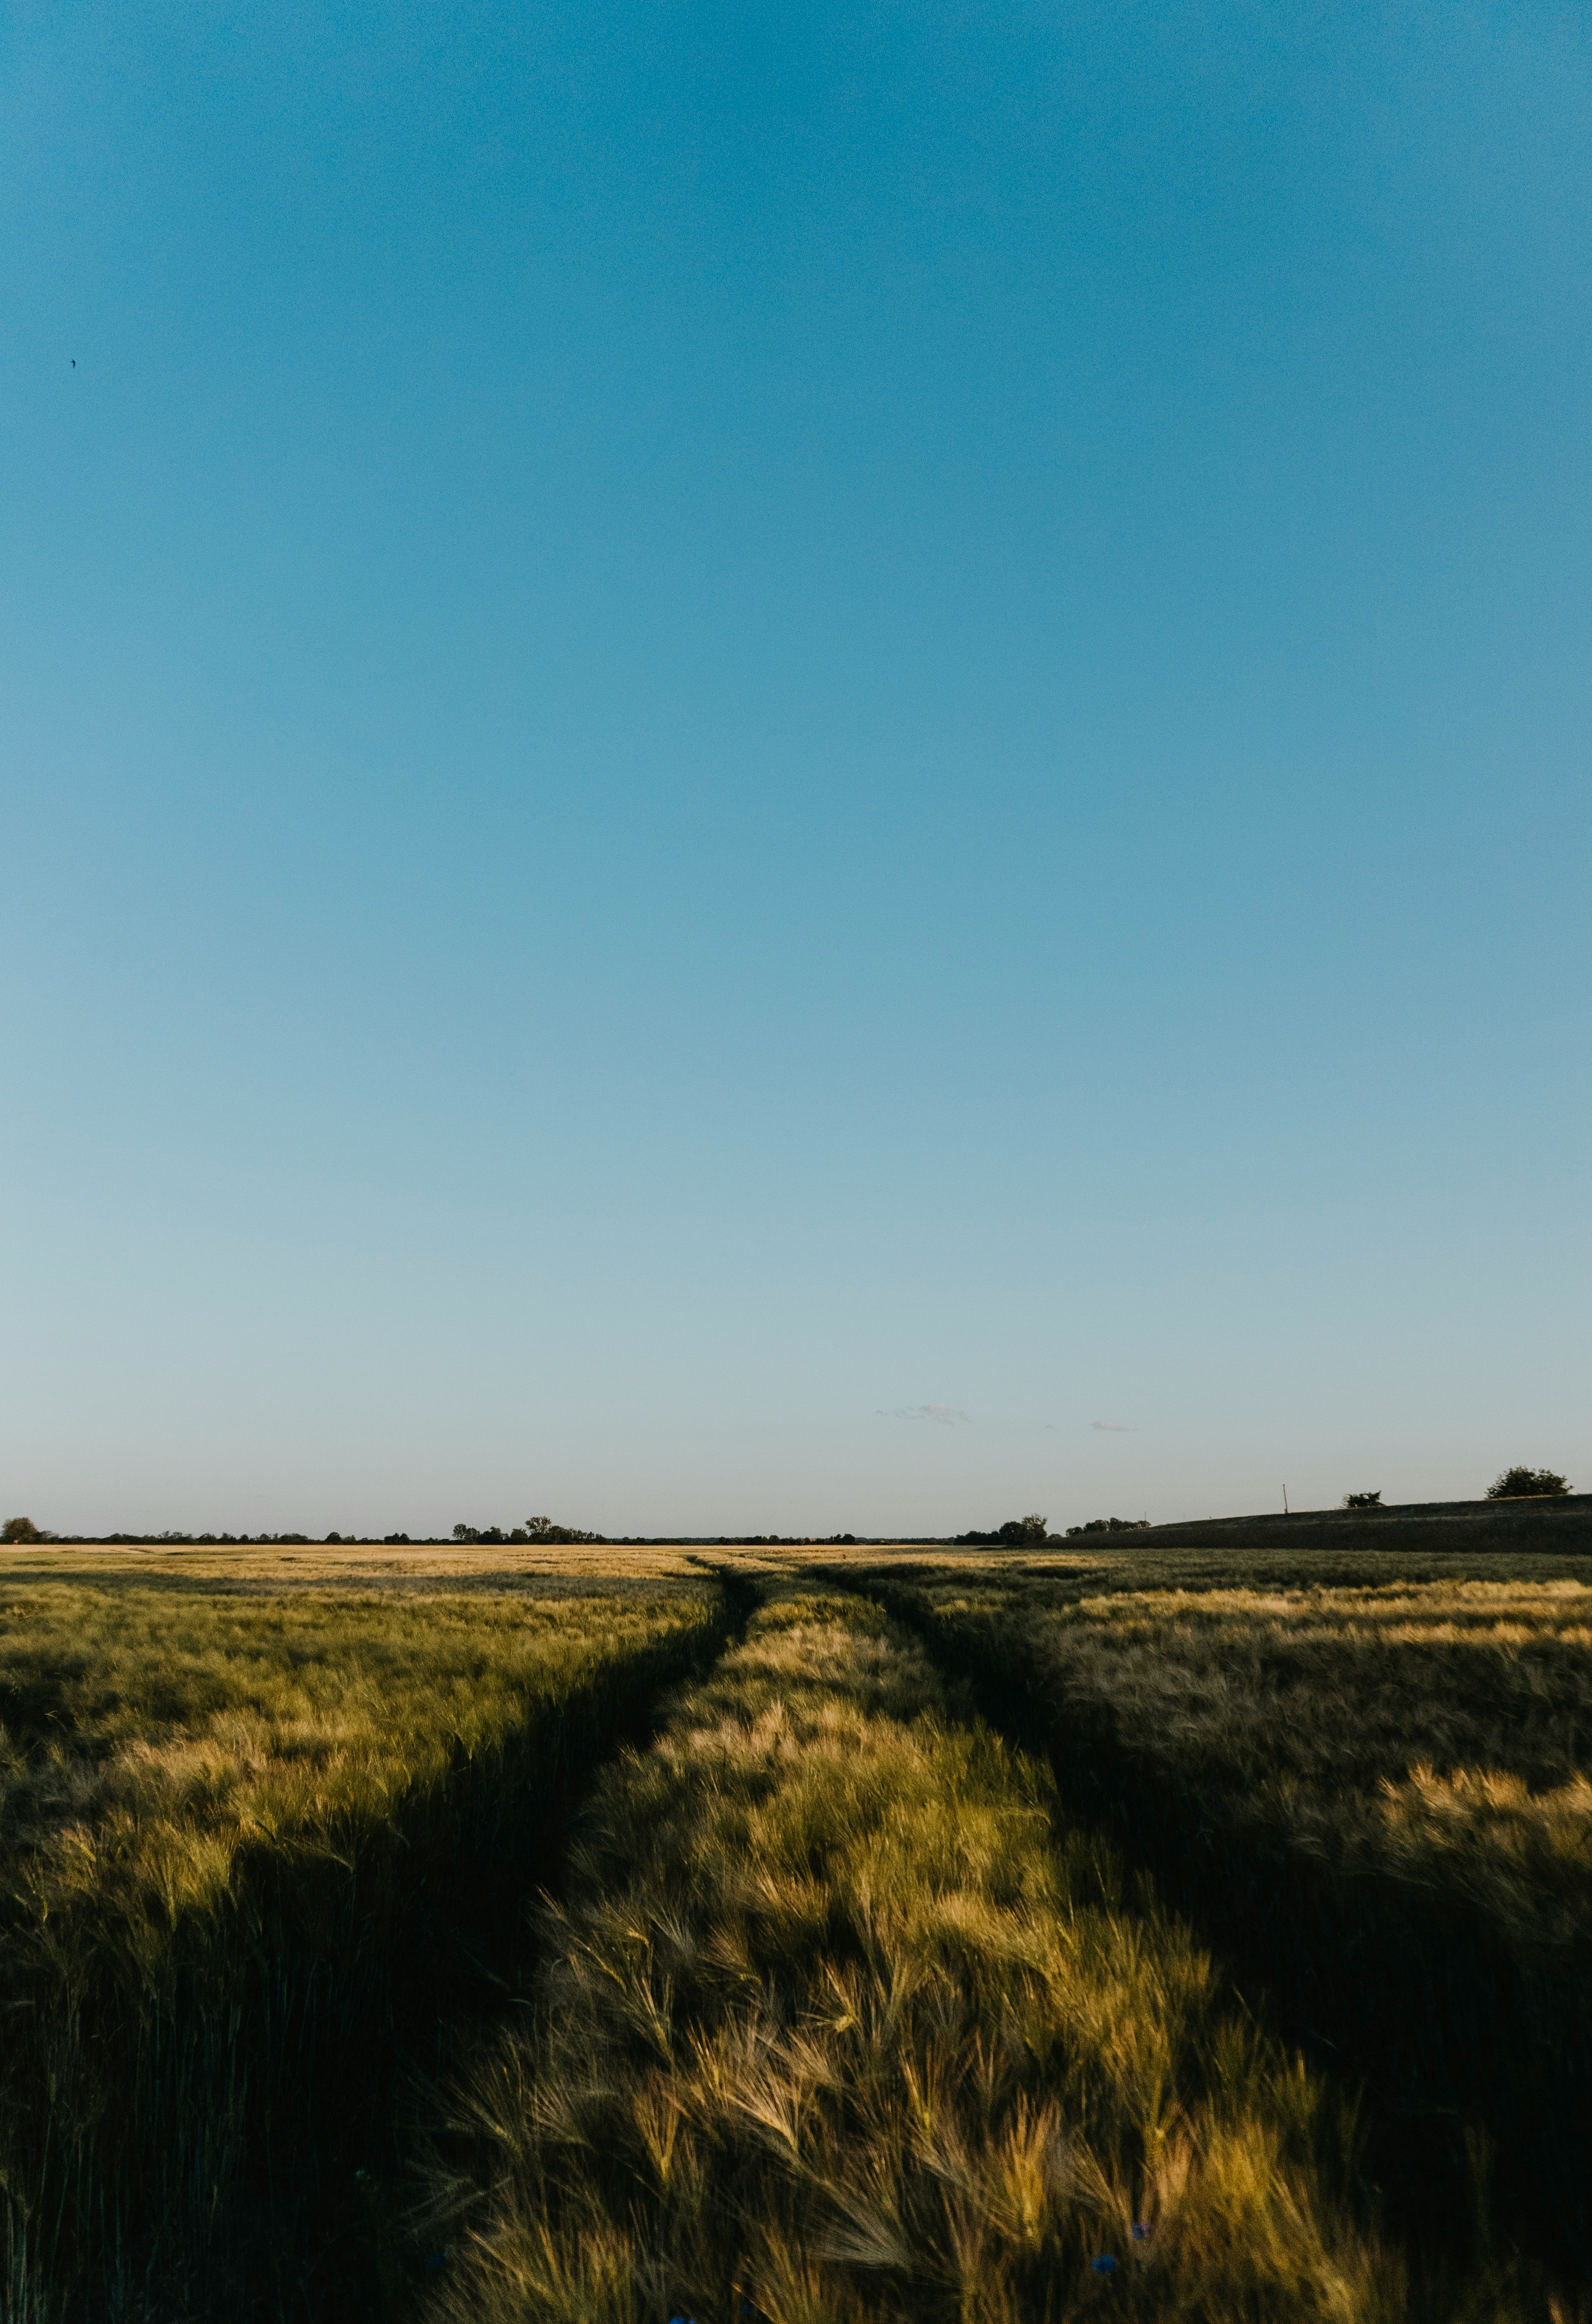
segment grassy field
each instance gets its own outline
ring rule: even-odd
[[[1486,2181],[1493,2227],[1563,2282],[1585,2281],[1589,2268],[1585,2089],[1592,2069],[1592,1577],[1560,1560],[1480,1580],[1464,1569],[1412,1578],[1387,1556],[1312,1580],[1269,1557],[1236,1574],[1230,1563],[1201,1557],[1196,1568],[1151,1578],[1131,1558],[1082,1569],[1062,1562],[1000,1574],[897,1567],[879,1582],[888,1599],[917,1621],[943,1668],[972,1677],[1011,1731],[1044,1748],[1072,1811],[1118,1839],[1196,1923],[1285,2035],[1367,2089],[1370,2151],[1397,2216],[1427,2244],[1446,2242],[1478,2178]]]
[[[197,2324],[256,2318],[294,2324],[1028,2324],[1114,2309],[1146,2319],[1587,2319],[1592,2062],[1592,1560],[1196,1554],[1147,1558],[1128,1541],[1072,1554],[558,1546],[27,1549],[0,1563],[0,2310],[19,2324]]]
[[[1250,1823],[1319,1858],[1344,1879],[1371,1873],[1469,1904],[1521,1952],[1573,1946],[1592,1932],[1592,1582],[1560,1577],[1546,1582],[1471,1580],[1310,1588],[1079,1589],[1036,1580],[962,1587],[952,1579],[926,1592],[936,1621],[1021,1643],[1022,1654],[1092,1730],[1106,1714],[1121,1751],[1164,1766],[1232,1820]]]
[[[434,2171],[432,2220],[455,2254],[431,2309],[438,2319],[626,2324],[676,2313],[805,2324],[1057,2318],[1099,2308],[1137,2316],[1391,2318],[1403,2312],[1399,2266],[1344,2210],[1348,2130],[1327,2094],[1224,2001],[1210,1962],[1096,1840],[1057,1832],[1046,1773],[971,1720],[914,1640],[866,1604],[799,1597],[767,1607],[712,1678],[680,1699],[658,1743],[605,1774],[580,1829],[566,1901],[547,1917],[538,2006],[474,2071]]]
[[[733,1560],[738,1553],[696,1553],[667,1545],[383,1545],[349,1544],[262,1545],[167,1546],[155,1545],[27,1545],[0,1549],[0,1577],[15,1582],[60,1581],[119,1589],[133,1581],[150,1588],[203,1589],[208,1594],[279,1594],[309,1589],[363,1593],[517,1592],[548,1598],[579,1593],[583,1586],[629,1595],[702,1581],[706,1566]]]
[[[561,1808],[596,1756],[722,1636],[725,1603],[713,1584],[641,1572],[603,1588],[430,1590],[286,1589],[280,1561],[241,1555],[225,1577],[143,1557],[116,1568],[65,1553],[6,1565],[0,1593],[0,2154],[6,2315],[187,2313],[186,2302],[219,2299],[273,2315],[316,2312],[327,2290],[295,2283],[314,2215],[369,2136],[369,2098],[393,2094],[392,2055],[435,2066],[424,2045],[442,2010],[468,2004],[466,1965],[520,1926],[528,1886],[549,1872]],[[363,2086],[340,2109],[325,2104],[319,2083],[353,2073]],[[347,2152],[325,2153],[324,2126],[342,2112]],[[361,2264],[346,2261],[344,2298],[355,2299]]]

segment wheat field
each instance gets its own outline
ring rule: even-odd
[[[1558,1577],[1549,1581],[1461,1580],[1354,1587],[1125,1590],[1054,1603],[1043,1580],[969,1591],[951,1582],[925,1593],[936,1622],[1014,1643],[1075,1716],[1108,1713],[1123,1751],[1163,1765],[1230,1814],[1319,1857],[1346,1879],[1369,1871],[1469,1902],[1507,1940],[1525,1949],[1577,1944],[1592,1930],[1592,1582]]]
[[[1592,2273],[1592,2153],[1581,2094],[1592,2071],[1592,1787],[1587,1784],[1592,1693],[1592,1578],[1567,1559],[1478,1576],[1451,1560],[1427,1560],[1418,1580],[1385,1554],[1277,1572],[1275,1557],[1230,1562],[1164,1560],[1155,1589],[1141,1559],[1093,1567],[879,1569],[870,1585],[920,1630],[943,1669],[971,1678],[992,1715],[1047,1757],[1072,1812],[1117,1840],[1201,1930],[1269,2024],[1362,2094],[1370,2170],[1394,2217],[1438,2264],[1466,2245],[1457,2222],[1472,2216],[1469,2248],[1509,2245],[1561,2303]]]
[[[722,1595],[708,1580],[570,1594],[284,1591],[218,1593],[200,1577],[152,1581],[146,1561],[110,1584],[60,1560],[53,1573],[0,1582],[0,2191],[8,2316],[163,2312],[260,2258],[228,2257],[243,2213],[261,2207],[246,2179],[300,2179],[308,2093],[332,2049],[379,2077],[367,2054],[401,1982],[450,1972],[447,1891],[467,1898],[498,1865],[529,1878],[541,1868],[538,1824],[658,1686],[712,1651],[725,1620]],[[279,2284],[274,2312],[291,2312],[295,2287]]]
[[[913,1639],[865,1605],[796,1596],[767,1606],[711,1678],[678,1699],[658,1743],[606,1773],[581,1824],[566,1899],[546,1915],[537,2006],[462,2089],[432,2172],[431,2231],[453,2236],[456,2258],[430,2310],[437,2318],[629,2324],[646,2316],[758,2314],[774,2324],[1063,2317],[1104,2305],[1134,2315],[1392,2317],[1403,2312],[1397,2261],[1345,2218],[1339,2191],[1349,2127],[1327,2094],[1225,2003],[1213,1965],[1097,1843],[1058,1836],[1045,1774],[968,1717]]]
[[[1045,2323],[1115,2310],[1145,2319],[1389,2318],[1418,2324],[1586,2324],[1587,2230],[1592,1576],[1578,1561],[1329,1559],[1146,1557],[1132,1547],[1018,1557],[963,1550],[330,1545],[29,1549],[0,1567],[0,2313],[20,2324],[533,2324]]]

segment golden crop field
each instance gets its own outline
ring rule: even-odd
[[[952,1582],[926,1591],[938,1622],[1013,1639],[1072,1711],[1108,1715],[1123,1752],[1161,1765],[1237,1816],[1322,1859],[1344,1878],[1370,1871],[1467,1901],[1520,1948],[1566,1947],[1592,1933],[1592,1786],[1585,1773],[1592,1736],[1592,1582],[1566,1578],[1543,1582],[1464,1580],[1352,1587],[1121,1590],[1056,1600],[1044,1581],[965,1591]]]
[[[765,1609],[711,1678],[677,1700],[660,1741],[605,1775],[584,1822],[567,1899],[547,1915],[538,2010],[474,2072],[453,2126],[474,2166],[436,2164],[435,2214],[460,2249],[439,2312],[456,2319],[622,2319],[640,2314],[763,2315],[788,2323],[1059,2316],[1106,2301],[1134,2314],[1393,2316],[1403,2311],[1398,2264],[1347,2221],[1336,2190],[1343,2131],[1325,2094],[1223,2002],[1210,1962],[1146,1895],[1130,1896],[1110,1851],[1058,1832],[1044,1771],[967,1718],[914,1640],[865,1604],[794,1596]]]
[[[896,1564],[876,1577],[886,1600],[915,1620],[944,1669],[970,1677],[990,1715],[1046,1755],[1072,1812],[1115,1839],[1193,1922],[1267,2022],[1361,2091],[1370,2171],[1394,2212],[1428,2246],[1454,2244],[1450,2222],[1470,2210],[1566,2285],[1587,2277],[1588,2145],[1582,2093],[1592,2068],[1592,2017],[1586,1976],[1592,1940],[1592,1582],[1582,1560],[1505,1561],[1481,1577],[1453,1560],[1425,1560],[1418,1579],[1394,1554],[1327,1562],[1320,1580],[1272,1556],[1243,1561],[1162,1559],[1159,1588],[1139,1558],[1070,1571],[1063,1561],[982,1573]]]
[[[500,1868],[530,1882],[545,1869],[549,1830],[584,1769],[667,1679],[689,1669],[722,1635],[723,1599],[708,1577],[642,1572],[598,1590],[587,1575],[489,1591],[454,1569],[419,1587],[370,1588],[370,1573],[312,1572],[308,1586],[256,1553],[206,1572],[170,1555],[112,1565],[112,1553],[22,1558],[0,1570],[0,2161],[8,2317],[132,2301],[141,2273],[152,2314],[177,2312],[208,2282],[281,2265],[280,2219],[262,2251],[250,2248],[251,2175],[286,2182],[265,2213],[300,2202],[304,2143],[317,2137],[309,2091],[335,2032],[364,2073],[398,1982],[454,1973],[447,1955],[474,1941],[461,1908]],[[282,2281],[267,2312],[293,2313],[299,2288]]]
[[[32,2324],[220,2320],[745,2324],[1044,2324],[1112,2310],[1146,2319],[1584,2319],[1587,2304],[1591,1575],[1581,1560],[1294,1559],[1135,1554],[1131,1545],[1028,1555],[942,1549],[325,1545],[24,1549],[0,1565],[0,2314]]]
[[[603,1590],[702,1580],[705,1561],[739,1554],[646,1545],[384,1545],[328,1544],[206,1545],[24,1545],[4,1549],[0,1576],[11,1582],[69,1581],[118,1589],[131,1582],[212,1591],[274,1593],[308,1590],[437,1592],[526,1591],[562,1596],[587,1582]]]

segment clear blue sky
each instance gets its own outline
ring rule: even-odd
[[[1592,51],[1584,11],[1559,6],[816,5],[26,5],[9,12],[0,66],[0,858],[5,899],[0,1500],[52,1527],[427,1528],[542,1513],[606,1530],[936,1531],[1022,1514],[1172,1516],[1475,1492],[1516,1459],[1592,1486],[1591,1193]]]

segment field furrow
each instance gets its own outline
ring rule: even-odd
[[[773,1601],[707,1681],[679,1697],[657,1743],[605,1770],[581,1820],[563,1901],[546,1916],[536,2006],[487,2051],[457,2091],[429,2173],[428,2233],[452,2247],[428,2308],[435,2324],[647,2324],[673,2316],[785,2324],[993,2324],[1112,2311],[1143,2317],[1389,2319],[1403,2313],[1400,2265],[1350,2214],[1351,2128],[1325,2089],[1231,2006],[1209,1958],[1100,1840],[1059,1827],[1047,1771],[978,1723],[910,1636],[856,1597]]]
[[[219,1596],[205,1590],[12,1586],[0,1591],[0,2202],[6,2317],[382,2316],[400,2283],[390,2220],[404,2078],[442,2069],[448,2027],[498,2006],[527,1971],[526,1908],[554,1868],[569,1806],[597,1761],[621,1737],[643,1733],[659,1689],[711,1660],[731,1625],[723,1593],[706,1582],[653,1591],[562,1596]]]
[[[1583,1578],[1104,1591],[1040,1576],[985,1578],[879,1584],[948,1674],[966,1678],[1008,1733],[1047,1755],[1066,1804],[1155,1878],[1285,2037],[1366,2091],[1367,2161],[1385,2195],[1390,2221],[1428,2250],[1462,2248],[1464,2219],[1515,2247],[1524,2267],[1575,2287],[1592,2275],[1588,2211],[1592,2155],[1584,2092],[1592,2085],[1592,1591]]]

